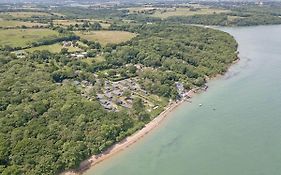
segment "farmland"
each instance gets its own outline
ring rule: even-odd
[[[4,46],[7,45],[13,47],[22,47],[26,46],[30,44],[46,37],[54,36],[58,36],[58,33],[55,31],[48,29],[10,29],[8,30],[0,30],[0,46]]]
[[[215,8],[210,8],[206,6],[191,6],[189,7],[183,7],[173,8],[153,7],[135,7],[127,8],[131,14],[145,14],[150,16],[159,18],[163,19],[174,16],[184,16],[203,15],[216,14],[228,12],[228,10],[221,9]]]
[[[173,16],[185,16],[202,15],[215,14],[224,13],[228,11],[226,10],[219,9],[207,8],[199,8],[195,10],[193,10],[190,8],[170,8],[166,9],[162,9],[156,10],[156,12],[152,15],[153,17],[166,18]]]
[[[87,32],[81,31],[83,32],[78,31],[80,32],[75,32],[77,35],[84,39],[93,41],[97,41],[101,43],[103,45],[107,45],[105,44],[111,43],[115,44],[127,41],[135,37],[136,35],[136,34],[128,32],[122,31],[95,31]]]

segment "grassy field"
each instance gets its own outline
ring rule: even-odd
[[[11,29],[7,30],[0,30],[0,46],[8,45],[12,47],[21,47],[26,46],[41,39],[45,37],[56,36],[58,36],[58,33],[55,31],[48,29]]]
[[[136,34],[128,32],[120,31],[100,31],[84,32],[78,31],[80,32],[75,32],[76,34],[77,35],[84,39],[93,41],[97,41],[101,43],[103,45],[105,45],[109,43],[115,43],[115,44],[127,41],[135,37],[136,35]]]
[[[173,16],[188,16],[197,15],[212,14],[217,13],[217,14],[221,13],[228,12],[227,10],[217,9],[205,8],[201,8],[195,11],[192,11],[188,8],[179,8],[173,9],[175,8],[168,8],[166,9],[160,9],[156,10],[156,12],[151,16],[162,18],[167,18]]]
[[[20,21],[16,21],[0,20],[0,27],[5,28],[16,27],[27,26],[25,27],[41,26],[46,26],[47,24],[38,23],[26,22]]]
[[[52,16],[48,13],[42,12],[2,12],[1,14],[0,12],[0,16],[9,16],[17,18],[28,18],[34,16]]]
[[[63,47],[62,44],[58,43],[50,45],[46,45],[37,47],[35,47],[28,49],[24,50],[28,52],[33,52],[39,50],[37,51],[47,50],[53,53],[59,53]],[[78,49],[80,48],[69,46],[71,47],[66,47],[68,50],[68,52],[72,52],[81,51],[81,49]]]

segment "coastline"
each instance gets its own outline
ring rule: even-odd
[[[147,124],[140,130],[129,136],[125,138],[121,141],[114,144],[107,149],[101,153],[97,155],[93,155],[89,158],[81,162],[79,168],[62,172],[61,175],[81,175],[89,169],[109,158],[120,152],[124,150],[138,141],[148,134],[153,130],[159,126],[174,110],[185,102],[187,102],[191,103],[190,99],[194,97],[195,95],[207,90],[208,88],[207,83],[205,87],[206,88],[194,88],[187,92],[185,97],[180,101],[173,101],[166,106],[164,111],[163,111],[156,117]],[[224,74],[218,74],[214,77],[208,77],[206,78],[207,82],[211,80],[213,80],[221,78]],[[239,52],[237,52],[237,58],[229,65],[228,69],[233,65],[239,62],[240,61]]]
[[[135,143],[141,139],[146,135],[148,134],[162,123],[169,115],[171,113],[178,107],[185,102],[191,102],[187,99],[193,98],[196,94],[201,92],[202,90],[195,88],[196,89],[192,89],[187,93],[187,97],[185,97],[180,101],[174,101],[168,104],[165,108],[165,110],[143,127],[143,128],[132,135],[125,138],[121,141],[114,144],[103,152],[97,155],[92,156],[86,160],[80,163],[80,167],[75,170],[71,170],[66,172],[60,173],[63,175],[80,175],[82,174],[90,168],[91,168],[109,158],[122,151]]]

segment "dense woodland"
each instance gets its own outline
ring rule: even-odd
[[[207,76],[211,77],[225,72],[230,64],[236,59],[236,53],[235,53],[237,45],[233,38],[224,32],[220,32],[210,29],[206,29],[197,27],[169,25],[150,25],[136,26],[132,28],[124,26],[116,26],[112,29],[121,29],[138,32],[140,35],[132,40],[127,45],[116,47],[107,57],[107,62],[103,64],[120,66],[129,63],[140,63],[148,67],[155,68],[142,75],[146,81],[142,82],[145,88],[146,89],[153,93],[154,91],[158,95],[176,98],[174,92],[172,84],[176,81],[180,80],[186,83],[186,86],[193,87],[194,85],[201,86],[205,83],[205,77]],[[161,90],[161,88],[166,88],[165,90]],[[160,93],[164,91],[166,93]]]
[[[104,61],[96,62],[87,62],[69,57],[68,49],[63,49],[58,53],[52,53],[46,50],[33,52],[24,57],[18,57],[11,51],[24,49],[6,46],[1,48],[0,55],[0,173],[4,175],[39,174],[55,174],[78,167],[81,161],[93,154],[97,154],[141,128],[158,114],[146,112],[142,99],[134,99],[132,108],[127,110],[111,111],[105,110],[97,99],[84,97],[82,90],[71,82],[87,81],[94,86],[101,80],[117,81],[132,78],[138,78],[138,82],[145,91],[160,98],[175,100],[179,100],[180,96],[175,86],[175,82],[182,82],[186,90],[204,86],[207,79],[226,72],[228,68],[237,58],[237,44],[233,37],[224,32],[208,28],[191,26],[185,24],[219,25],[227,26],[232,25],[244,26],[248,25],[275,24],[281,23],[280,13],[278,9],[271,10],[266,8],[252,7],[248,9],[224,7],[232,10],[229,13],[187,16],[174,16],[166,19],[162,19],[143,14],[129,14],[127,10],[115,8],[98,9],[71,7],[58,7],[52,12],[64,14],[61,16],[48,12],[49,16],[42,18],[35,16],[24,18],[16,18],[4,15],[3,19],[49,23],[46,28],[57,31],[59,35],[53,38],[44,38],[38,41],[30,43],[26,48],[52,44],[64,41],[71,41],[75,44],[79,42],[83,44],[82,50],[87,52],[88,56],[94,57],[98,55],[104,57]],[[98,41],[90,41],[75,35],[75,31],[95,31],[97,30],[120,31],[128,31],[137,35],[133,39],[116,44],[101,45]],[[110,26],[104,30],[98,22],[87,22],[66,27],[55,26],[52,20],[56,19],[78,19],[95,18],[110,21]],[[97,89],[91,92],[91,96],[96,97]],[[143,69],[137,70],[136,65],[141,65]]]

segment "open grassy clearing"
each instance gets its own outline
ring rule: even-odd
[[[46,37],[54,36],[58,36],[58,33],[55,31],[48,29],[10,29],[8,30],[0,30],[0,46],[9,45],[7,46],[16,47],[22,47],[26,46],[30,44]]]
[[[9,16],[17,18],[27,18],[35,16],[42,16],[40,17],[48,16],[52,16],[48,13],[42,12],[3,12],[1,13],[0,14],[2,16]]]
[[[198,9],[194,11],[189,8],[168,8],[166,9],[157,9],[155,13],[152,15],[153,17],[166,18],[173,16],[188,16],[199,15],[212,14],[217,13],[217,14],[221,13],[225,13],[229,11],[221,9],[205,8],[198,8]]]
[[[38,51],[47,50],[53,53],[59,53],[63,47],[62,44],[58,43],[50,45],[46,45],[30,48],[25,50],[25,51],[30,52]],[[64,47],[68,49],[68,52],[72,52],[81,51],[81,49],[76,47],[71,46],[69,47]]]
[[[135,37],[136,35],[136,34],[128,32],[120,31],[92,31],[88,32],[80,31],[79,32],[75,32],[76,34],[77,35],[84,39],[93,41],[97,41],[101,43],[103,45],[107,45],[105,44],[111,43],[115,44],[127,41]]]
[[[0,20],[0,27],[4,28],[19,27],[24,26],[28,27],[41,26],[46,26],[47,24],[38,23],[26,22],[20,21],[4,20]]]

